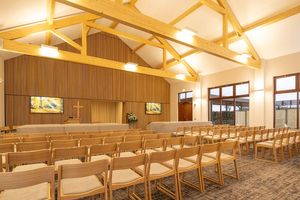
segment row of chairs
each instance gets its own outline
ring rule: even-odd
[[[259,160],[258,159],[258,150],[261,149],[261,158],[265,160],[265,151],[266,149],[270,149],[270,157],[272,161],[278,162],[277,153],[279,150],[280,154],[280,161],[284,160],[284,155],[285,151],[283,150],[287,150],[290,159],[293,155],[294,151],[296,156],[297,155],[299,150],[300,142],[300,131],[293,131],[295,132],[290,132],[286,133],[286,132],[278,134],[275,135],[274,138],[268,139],[261,141],[257,142],[254,144],[255,148],[255,153],[254,151],[255,159]]]
[[[181,188],[181,184],[189,186],[201,192],[205,190],[204,179],[224,186],[224,175],[229,175],[239,180],[236,152],[238,148],[238,142],[232,141],[219,143],[196,146],[187,148],[166,150],[167,151],[154,151],[148,154],[144,152],[135,154],[131,150],[132,156],[126,157],[113,157],[110,159],[103,159],[95,161],[83,163],[72,163],[59,165],[57,169],[58,174],[57,187],[57,199],[75,199],[82,198],[99,194],[104,194],[105,199],[113,199],[113,191],[116,190],[140,184],[144,184],[144,199],[152,199],[152,182],[155,181],[155,185],[158,190],[175,199],[182,199]],[[22,171],[4,172],[0,173],[0,194],[9,199],[55,199],[55,168],[51,166],[44,166],[39,168]],[[222,165],[230,161],[234,163],[235,175],[224,174]],[[216,170],[218,176],[217,180],[211,177],[204,175],[204,167],[213,166]],[[163,179],[167,177],[173,177],[175,189],[174,193],[163,184]],[[191,171],[196,171],[198,176],[197,179],[197,184],[192,183],[183,175]],[[129,197],[135,199],[139,199],[133,187],[133,191],[129,193]],[[110,155],[108,150],[105,154]]]

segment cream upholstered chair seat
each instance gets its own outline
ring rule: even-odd
[[[76,178],[66,178],[61,180],[61,191],[63,195],[68,195],[82,193],[89,192],[93,190],[99,189],[100,187],[104,187],[103,185],[95,175],[93,175],[89,176]]]
[[[119,184],[126,183],[137,180],[138,179],[142,177],[137,173],[134,171],[130,169],[124,169],[122,170],[114,170],[112,176],[112,183],[115,184]],[[141,168],[142,170],[144,166],[141,166]]]
[[[224,153],[221,153],[220,156],[221,160],[231,160],[235,157],[234,156]],[[208,153],[204,154],[203,158],[201,159],[211,158],[216,159],[217,153],[218,152],[211,152],[213,153]]]
[[[43,183],[35,185],[32,186],[15,189],[5,190],[4,191],[0,193],[0,200],[41,200],[50,199],[50,187],[48,183]]]
[[[132,152],[121,152],[120,155],[120,157],[129,157],[137,155],[138,154],[136,154]]]
[[[38,163],[34,164],[30,164],[17,166],[11,171],[16,172],[26,171],[30,170],[42,168],[48,166],[44,163]]]
[[[107,155],[98,155],[94,156],[91,156],[91,160],[92,162],[95,161],[102,160],[106,159],[110,161],[111,157]]]
[[[215,158],[206,156],[202,156],[201,161],[201,165],[205,166],[211,164],[212,163],[216,163],[217,162]]]
[[[257,146],[264,147],[272,147],[273,145],[273,141],[264,141],[266,142],[261,142],[257,143]],[[279,143],[275,142],[275,147],[279,148],[281,145]]]
[[[150,171],[150,175],[159,175],[167,173],[171,171],[172,170],[168,167],[164,165],[157,163],[152,163],[151,166]]]
[[[145,153],[149,154],[154,152],[158,152],[156,150],[152,149],[147,149],[146,148]]]
[[[194,156],[186,157],[184,159],[191,162],[195,162],[193,163],[197,162],[197,157],[199,156],[195,155]]]
[[[76,164],[83,163],[78,159],[66,159],[68,160],[63,160],[55,161],[54,166],[55,164],[55,170],[57,171],[58,170],[58,166],[60,165],[71,164]]]
[[[183,169],[188,168],[193,166],[196,164],[193,162],[191,162],[187,160],[183,159],[179,159],[178,166],[179,171],[181,169]]]

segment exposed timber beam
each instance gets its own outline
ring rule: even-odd
[[[55,0],[48,0],[47,3],[47,21],[50,27],[51,25],[52,27],[54,18],[55,12]],[[47,31],[45,34],[45,42],[47,45],[51,45],[51,43],[52,37],[51,32]]]
[[[90,65],[97,67],[100,67],[113,69],[126,71],[124,65],[126,64],[121,62],[96,57],[83,55],[76,53],[65,51],[59,50],[59,57],[51,57],[54,59],[72,62]],[[0,39],[3,43],[1,50],[18,53],[28,55],[41,57],[45,57],[40,54],[40,46],[31,44],[27,44],[11,40],[4,39]],[[148,67],[138,66],[135,72],[138,73],[162,77],[175,79],[179,79],[177,75],[174,73],[166,71],[155,69]],[[185,76],[183,79],[181,76],[180,80],[191,81],[196,81],[196,78],[188,76]]]
[[[181,21],[182,20],[196,10],[203,5],[201,2],[198,2],[192,6],[183,13],[170,22],[169,25],[174,25]],[[138,46],[133,49],[133,52],[135,52],[142,48],[146,44],[142,44]],[[153,34],[152,36],[147,39],[149,40],[153,40],[154,38]]]
[[[238,20],[234,14],[230,6],[227,1],[228,0],[218,0],[219,4],[223,6],[227,12],[228,18],[230,21],[234,29],[237,34],[237,35],[241,36],[246,43],[248,48],[249,53],[251,53],[254,58],[259,61],[260,61],[260,58],[254,47],[251,42],[247,36],[244,32],[241,25],[240,24]]]
[[[128,39],[133,40],[137,42],[144,43],[153,46],[161,48],[164,48],[164,46],[158,43],[151,41],[145,39],[141,37],[129,34],[118,30],[114,29],[98,24],[90,22],[86,22],[86,25],[92,28],[109,33],[115,35]]]
[[[93,14],[87,13],[80,13],[82,14],[78,14],[66,17],[54,19],[53,23],[54,24],[50,26],[47,21],[42,22],[14,28],[0,31],[0,36],[1,38],[10,39],[16,39],[28,36],[29,35],[34,33],[48,31],[52,29],[57,29],[79,24],[86,22],[86,21],[95,20],[102,17]]]
[[[227,14],[224,14],[223,17],[223,47],[228,48],[228,18]]]
[[[239,53],[233,51],[222,47],[212,42],[206,40],[197,36],[193,36],[192,40],[188,40],[178,38],[179,30],[172,26],[150,17],[137,12],[125,6],[117,4],[108,0],[87,0],[83,1],[75,0],[59,0],[57,1],[96,15],[111,19],[138,29],[179,43],[199,50],[202,50],[213,55],[244,65],[249,66],[256,68],[260,68],[261,63],[257,60],[250,58],[246,61],[241,61]]]
[[[221,14],[225,14],[226,13],[226,9],[225,9],[213,1],[211,0],[200,0],[201,4],[202,3],[213,10]]]
[[[70,45],[76,49],[80,51],[82,50],[82,48],[79,44],[75,42],[70,38],[64,34],[57,30],[51,30],[52,33],[62,40]]]
[[[285,19],[300,13],[300,5],[296,5],[298,6],[276,13],[272,15],[259,20],[242,27],[243,32],[247,32],[253,30],[253,29],[269,25]],[[203,52],[196,49],[193,49],[179,56],[183,59],[194,54],[200,53]],[[228,41],[229,43],[235,41],[240,38],[236,35],[235,31],[230,33],[228,33]],[[172,67],[178,63],[176,59],[172,59],[168,61],[167,62],[167,68],[168,66]],[[222,40],[223,37],[217,39],[213,41],[219,44],[221,44]]]

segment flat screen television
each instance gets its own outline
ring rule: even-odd
[[[162,108],[161,103],[146,103],[145,108],[145,113],[151,115],[161,114],[162,112]]]
[[[45,97],[31,96],[30,99],[30,109],[31,113],[63,113],[63,100],[62,98],[50,97]]]

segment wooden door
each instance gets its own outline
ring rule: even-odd
[[[178,121],[192,121],[192,103],[190,102],[182,102],[178,103]]]

